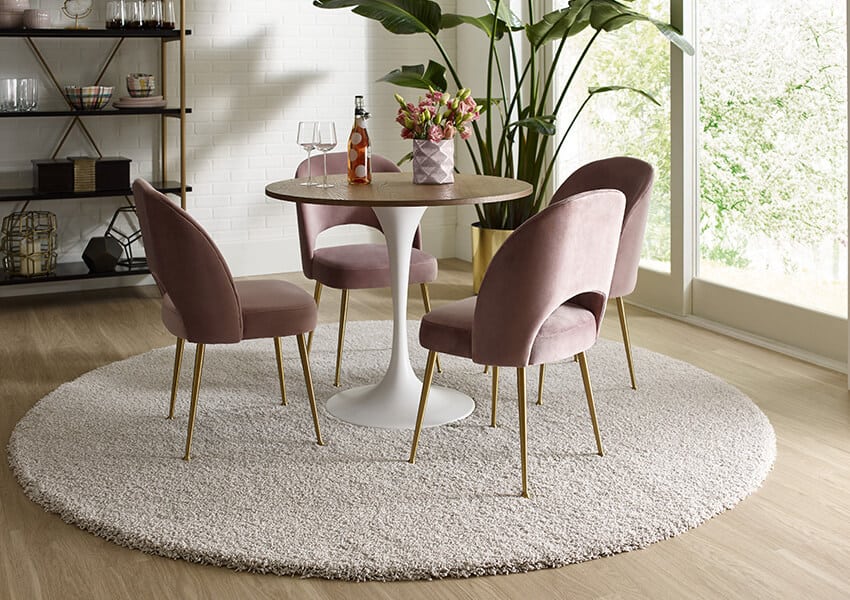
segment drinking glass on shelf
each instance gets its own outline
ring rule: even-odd
[[[143,4],[143,0],[125,0],[124,4],[125,8],[124,17],[125,18],[124,25],[124,29],[139,29],[143,28],[144,15]]]
[[[7,112],[16,111],[18,108],[17,99],[18,83],[16,78],[9,78],[0,80],[0,111]]]
[[[316,148],[315,144],[317,135],[317,122],[313,121],[302,121],[298,123],[297,140],[298,144],[307,152],[308,170],[308,181],[302,183],[299,185],[308,186],[314,186],[318,184],[312,180],[312,163],[310,159],[312,151]]]
[[[106,5],[106,20],[105,25],[107,29],[123,29],[126,25],[126,9],[124,1],[120,0],[121,1],[109,1]]]
[[[38,81],[34,78],[18,78],[17,95],[17,110],[27,112],[35,110],[38,103]]]
[[[165,29],[172,30],[176,28],[176,14],[173,0],[163,0],[162,28]]]
[[[318,121],[316,129],[316,139],[315,148],[319,150],[323,153],[323,182],[317,187],[326,188],[334,187],[334,184],[327,184],[327,152],[336,147],[337,143],[337,139],[334,121]]]
[[[145,29],[159,29],[162,27],[163,19],[163,5],[162,0],[144,0],[143,10],[144,12],[144,16],[143,25]]]

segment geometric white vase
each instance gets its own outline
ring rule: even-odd
[[[413,184],[445,184],[454,182],[454,145],[453,140],[444,140],[437,142],[427,140],[413,139]]]

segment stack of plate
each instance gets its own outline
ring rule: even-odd
[[[123,97],[113,102],[113,106],[119,109],[148,108],[160,108],[165,107],[167,103],[161,95],[157,96],[141,97]]]

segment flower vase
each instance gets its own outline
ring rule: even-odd
[[[413,139],[413,184],[446,184],[454,182],[454,140],[444,140],[436,142],[428,140]]]

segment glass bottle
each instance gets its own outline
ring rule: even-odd
[[[348,165],[347,174],[349,184],[370,184],[372,179],[371,146],[365,123],[369,116],[363,106],[363,96],[357,95],[355,99],[355,118],[348,142]]]

